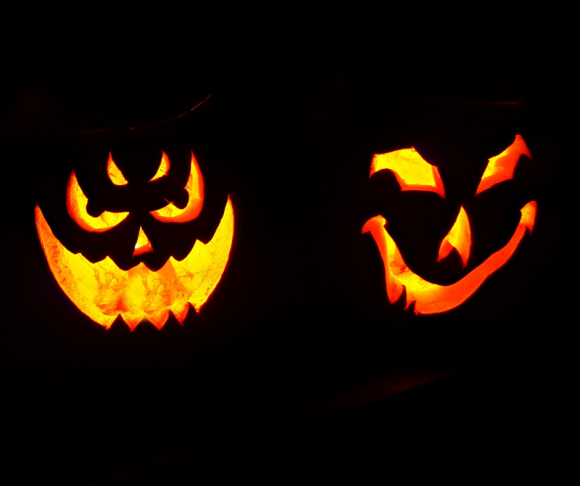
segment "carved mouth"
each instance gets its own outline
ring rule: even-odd
[[[520,222],[509,242],[502,248],[488,257],[487,259],[457,282],[451,285],[443,286],[426,281],[410,270],[404,261],[396,244],[386,229],[387,221],[381,216],[376,216],[368,220],[363,227],[362,233],[370,232],[378,247],[384,264],[387,293],[390,303],[396,303],[406,289],[406,309],[415,301],[414,314],[431,314],[444,312],[452,309],[462,304],[477,290],[490,275],[502,267],[511,257],[519,245],[526,233],[526,229],[531,233],[534,226],[538,204],[532,200],[522,208]]]
[[[183,260],[179,261],[171,257],[163,267],[157,271],[150,270],[142,263],[126,271],[122,270],[108,257],[96,263],[91,263],[80,254],[74,254],[66,249],[53,234],[39,207],[35,209],[36,224],[40,241],[51,271],[60,287],[74,304],[91,319],[106,328],[110,327],[119,314],[132,330],[145,318],[159,329],[163,327],[171,311],[182,324],[191,304],[197,312],[207,300],[221,278],[228,260],[233,239],[234,219],[233,207],[229,198],[219,225],[212,239],[206,244],[196,241],[191,251]]]

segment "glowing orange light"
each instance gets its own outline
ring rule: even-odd
[[[169,160],[165,152],[162,152],[162,159],[159,167],[156,173],[149,181],[153,181],[158,179],[167,175],[170,167]]]
[[[137,241],[135,245],[135,250],[133,254],[134,257],[145,253],[152,252],[153,250],[152,246],[142,228],[140,228],[139,231]]]
[[[107,164],[107,173],[114,185],[124,185],[128,184],[128,182],[123,175],[120,170],[115,163],[112,156],[110,152]]]
[[[180,209],[171,203],[161,209],[151,212],[152,216],[156,219],[163,222],[176,222],[183,223],[195,219],[201,211],[203,203],[204,189],[204,185],[203,178],[196,159],[192,151],[190,174],[185,188],[189,197],[188,202],[185,208]],[[154,179],[164,170],[169,171],[169,161],[166,155],[163,154],[161,165]],[[164,167],[164,160],[166,164]]]
[[[132,330],[145,318],[159,329],[163,327],[171,311],[182,324],[191,304],[197,312],[205,303],[220,280],[228,260],[233,239],[234,217],[232,202],[229,197],[220,223],[212,239],[206,244],[196,241],[191,251],[183,260],[179,261],[171,257],[161,269],[155,272],[150,270],[142,263],[127,271],[120,270],[109,257],[97,263],[91,263],[80,254],[73,254],[64,247],[53,234],[39,207],[35,207],[35,219],[40,241],[50,268],[58,284],[73,303],[90,318],[106,328],[110,327],[117,316],[121,315],[123,319]],[[142,245],[138,238],[137,246]]]
[[[457,218],[453,226],[448,234],[443,240],[440,247],[437,261],[440,261],[449,255],[452,249],[455,247],[461,257],[464,269],[467,264],[469,258],[471,246],[471,231],[467,215],[463,207],[461,207]]]
[[[94,232],[103,232],[117,225],[125,219],[129,213],[127,212],[114,213],[105,211],[98,217],[93,217],[88,214],[86,209],[88,200],[78,183],[76,175],[73,170],[68,182],[66,198],[67,210],[72,219],[81,227],[87,231]]]
[[[424,160],[414,148],[408,148],[382,154],[375,154],[372,160],[370,175],[372,176],[375,172],[386,169],[392,170],[400,185],[402,191],[417,190],[435,192],[445,199],[445,193],[442,181],[437,167],[433,166]]]
[[[521,155],[526,155],[531,159],[531,154],[522,136],[518,134],[515,138],[514,142],[505,150],[495,157],[490,158],[487,166],[476,192],[478,194],[498,183],[503,181],[512,179],[517,164]]]
[[[531,201],[522,208],[520,222],[510,241],[501,249],[493,254],[459,281],[449,286],[443,286],[427,282],[409,269],[402,258],[397,245],[385,228],[386,220],[380,216],[372,217],[364,226],[362,232],[370,232],[378,246],[385,268],[385,275],[388,298],[391,303],[396,302],[401,296],[404,288],[406,291],[406,309],[415,301],[415,314],[430,314],[444,312],[454,308],[466,301],[483,283],[489,276],[503,266],[512,256],[527,230],[531,233],[534,226],[537,209],[536,201]]]

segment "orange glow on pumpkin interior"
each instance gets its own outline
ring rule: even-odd
[[[109,257],[97,263],[91,263],[80,254],[74,254],[66,249],[54,235],[39,207],[35,207],[35,218],[39,238],[51,271],[60,287],[74,304],[91,319],[106,328],[110,327],[117,316],[121,315],[132,331],[145,318],[161,330],[171,311],[182,324],[191,304],[197,312],[201,309],[220,280],[228,261],[233,239],[234,223],[233,207],[229,197],[220,223],[212,239],[206,244],[196,240],[191,251],[183,260],[179,261],[171,257],[162,268],[155,272],[150,270],[142,263],[127,271],[120,270]],[[138,247],[145,240],[137,240]],[[141,229],[140,236],[147,238]]]
[[[153,181],[165,176],[168,174],[170,166],[169,160],[165,152],[162,152],[162,157],[160,165],[156,173],[149,181]]]
[[[449,255],[453,248],[457,250],[462,260],[464,269],[467,264],[469,258],[471,247],[471,231],[467,215],[463,207],[461,207],[457,218],[453,226],[450,231],[445,237],[441,243],[437,261],[440,261]]]
[[[429,314],[445,312],[458,306],[467,300],[483,283],[489,276],[503,266],[512,256],[527,230],[531,233],[534,226],[537,209],[536,201],[531,201],[522,208],[520,222],[510,241],[501,249],[490,256],[482,263],[453,285],[443,286],[427,282],[409,269],[405,263],[396,244],[386,229],[386,220],[381,216],[372,217],[364,226],[362,232],[370,232],[378,246],[384,265],[388,298],[391,303],[395,303],[406,288],[406,309],[415,301],[415,314]],[[462,231],[458,230],[459,238],[454,241],[459,241],[463,238]],[[449,245],[452,237],[449,237]],[[460,215],[458,222],[462,219]]]
[[[521,155],[525,155],[532,159],[531,154],[522,136],[518,134],[515,138],[514,142],[506,149],[498,155],[490,158],[477,190],[476,195],[482,192],[496,184],[503,181],[512,179],[514,174],[515,169]]]
[[[156,219],[163,222],[176,222],[181,223],[193,220],[198,216],[202,209],[204,192],[204,181],[197,161],[192,151],[190,174],[185,187],[189,197],[188,202],[185,208],[181,209],[170,203],[166,206],[156,211],[151,211],[151,215]],[[169,161],[164,152],[161,163],[161,166],[152,180],[161,177],[166,174],[169,169]]]
[[[371,168],[370,175],[372,176],[375,172],[386,169],[392,170],[403,191],[415,190],[435,192],[445,199],[445,193],[442,181],[437,167],[430,164],[424,160],[414,148],[408,148],[382,154],[375,154],[371,162]]]
[[[98,217],[93,217],[88,214],[86,209],[88,201],[78,182],[75,172],[73,170],[68,182],[66,198],[67,210],[72,219],[83,229],[90,232],[103,232],[119,224],[128,216],[129,212],[122,212],[116,213],[105,211]]]
[[[183,260],[179,261],[171,257],[162,268],[155,272],[150,270],[142,263],[127,271],[120,270],[109,257],[97,263],[91,263],[80,254],[73,254],[64,247],[53,234],[39,207],[35,209],[37,231],[51,271],[63,291],[77,307],[94,321],[107,328],[111,326],[117,316],[121,315],[123,319],[132,330],[145,318],[159,329],[164,325],[171,311],[181,324],[185,318],[190,304],[198,311],[207,300],[222,276],[228,260],[233,239],[234,221],[233,207],[229,196],[221,221],[212,239],[206,244],[196,240],[191,251]],[[86,209],[88,200],[79,185],[73,170],[68,182],[66,198],[68,213],[81,228],[93,232],[103,232],[118,224],[128,216],[128,212],[117,213],[105,212],[98,217],[89,216]],[[150,213],[162,222],[181,223],[197,218],[202,208],[204,185],[200,170],[192,151],[190,174],[185,188],[189,197],[186,208],[180,209],[169,203],[167,207]],[[140,226],[133,257],[154,251],[144,230]],[[124,185],[128,183],[109,153],[107,173],[115,185]],[[151,181],[167,175],[170,167],[168,156],[163,152],[159,169]]]
[[[107,164],[107,173],[109,177],[113,184],[119,186],[128,184],[128,182],[125,178],[120,170],[115,163],[110,152]]]
[[[152,246],[150,242],[142,228],[140,227],[136,244],[135,245],[135,250],[133,254],[134,257],[145,253],[152,252],[153,250]]]

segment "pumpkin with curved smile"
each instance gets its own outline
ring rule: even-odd
[[[163,328],[171,312],[182,325],[191,305],[198,313],[218,284],[226,267],[232,246],[234,229],[234,211],[229,195],[213,192],[204,222],[198,222],[206,203],[204,178],[194,151],[181,141],[176,147],[174,132],[183,131],[184,121],[174,119],[154,126],[86,132],[74,135],[84,140],[79,144],[92,150],[82,154],[92,159],[89,164],[79,166],[79,174],[72,168],[66,187],[66,216],[56,217],[62,203],[47,205],[48,214],[41,203],[36,205],[35,214],[37,232],[51,271],[59,286],[78,309],[95,322],[108,329],[119,316],[133,331],[141,321],[148,321],[158,329]],[[161,135],[170,131],[173,138],[169,142]]]
[[[448,258],[452,251],[459,255],[463,270],[463,276],[447,286],[431,282],[410,269],[406,263],[396,242],[389,230],[389,222],[381,214],[371,218],[363,225],[362,233],[370,233],[377,245],[384,265],[386,288],[389,303],[394,304],[406,294],[406,309],[414,303],[414,314],[433,314],[448,311],[462,304],[479,288],[490,275],[498,270],[510,259],[526,234],[533,231],[538,206],[535,201],[529,201],[521,207],[519,223],[508,242],[477,265],[469,265],[472,245],[472,233],[469,216],[464,206],[460,206],[452,227],[440,243],[436,261],[440,262]],[[402,191],[422,191],[434,193],[440,198],[446,199],[445,188],[437,166],[430,164],[415,148],[411,147],[376,155],[372,157],[370,177],[388,169],[394,176]],[[513,142],[500,153],[488,159],[487,165],[474,194],[478,196],[501,182],[513,180],[515,168],[522,157],[533,158],[522,136],[517,134]]]
[[[92,263],[81,255],[68,251],[53,234],[38,205],[35,210],[36,224],[40,240],[51,270],[59,285],[75,305],[97,323],[109,328],[119,314],[132,330],[145,318],[159,329],[164,325],[171,311],[181,324],[185,320],[190,303],[198,312],[219,281],[226,265],[233,238],[233,209],[229,197],[222,219],[212,239],[207,244],[197,241],[191,251],[183,260],[179,261],[171,257],[161,269],[152,271],[142,262],[128,271],[122,271],[108,256],[102,262]],[[119,224],[128,216],[129,212],[113,213],[105,211],[98,217],[88,215],[86,208],[88,200],[80,187],[73,170],[67,188],[67,209],[72,219],[87,231],[102,232]],[[203,204],[203,179],[192,151],[191,170],[186,187],[189,198],[185,208],[179,209],[171,203],[161,209],[149,212],[156,219],[166,222],[187,222],[197,217]],[[144,231],[140,227],[133,256],[137,256],[154,251]],[[107,172],[114,184],[123,185],[127,183],[110,155]],[[169,168],[169,160],[164,152],[158,172],[151,180],[155,180],[166,175]]]

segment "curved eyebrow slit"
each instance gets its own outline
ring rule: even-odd
[[[128,182],[125,178],[120,170],[115,163],[110,152],[107,164],[107,173],[109,177],[113,184],[119,186],[128,184]]]
[[[90,232],[103,232],[108,230],[122,222],[129,214],[129,212],[123,212],[115,213],[104,211],[99,217],[93,217],[89,215],[86,209],[88,203],[88,199],[82,190],[78,182],[74,169],[69,179],[66,198],[67,210],[72,219],[83,229]]]
[[[444,186],[437,167],[430,164],[421,157],[414,147],[402,149],[387,153],[374,155],[371,164],[370,176],[381,170],[388,169],[392,171],[400,185],[402,191],[408,191],[412,190],[421,191],[429,191],[434,192],[445,198]]]
[[[164,222],[173,222],[182,223],[190,221],[196,218],[200,213],[203,205],[204,195],[204,181],[197,161],[192,150],[191,155],[191,165],[189,177],[185,187],[189,197],[188,202],[185,208],[179,209],[171,203],[161,209],[149,212],[153,217],[159,221]]]
[[[531,153],[521,135],[517,134],[514,141],[511,145],[498,155],[490,158],[487,166],[476,191],[476,195],[482,192],[496,184],[513,178],[514,172],[521,155],[525,155],[532,159]]]
[[[168,157],[165,153],[166,152],[162,152],[162,157],[160,165],[155,175],[151,178],[149,182],[156,180],[167,175],[170,168],[170,165]]]

